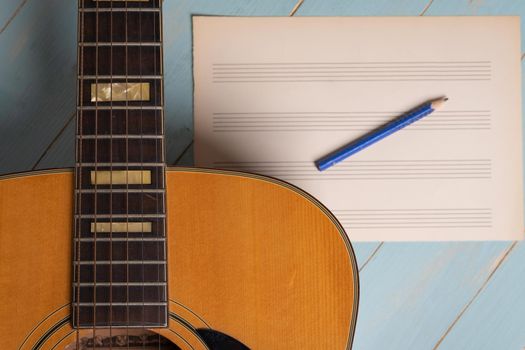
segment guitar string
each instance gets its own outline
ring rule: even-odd
[[[163,194],[162,203],[163,213],[165,216],[163,220],[162,232],[165,240],[162,245],[162,255],[165,262],[162,280],[165,284],[162,288],[162,295],[165,308],[163,311],[163,316],[165,319],[167,327],[169,323],[168,311],[169,309],[168,299],[168,274],[167,251],[167,246],[168,242],[167,235],[167,205],[166,182],[166,150],[165,127],[165,115],[164,108],[165,104],[164,89],[164,66],[163,61],[164,57],[163,50],[164,45],[163,26],[163,0],[158,0],[159,10],[159,22],[158,27],[160,39],[159,56],[159,67],[158,67],[161,77],[160,94],[162,109],[159,114],[160,122],[160,129],[159,131],[162,135],[162,142],[161,146],[163,169],[162,167]]]
[[[145,327],[145,321],[144,288],[145,273],[144,260],[144,230],[142,230],[141,235],[141,247],[142,269],[141,268],[142,276],[142,323],[144,329]],[[144,170],[143,157],[144,148],[143,150],[143,97],[142,85],[140,91],[140,114],[141,118],[140,131],[140,166],[141,174]],[[139,77],[143,76],[142,75],[142,67],[140,63],[142,62],[142,9],[139,12],[139,20],[138,22],[139,30]],[[142,199],[141,202],[141,222],[144,222],[144,204]],[[141,199],[145,198],[144,197],[144,181],[140,181],[141,195]],[[145,348],[145,342],[143,342],[142,347]],[[142,7],[142,3],[138,5],[142,8]]]
[[[113,85],[112,70],[113,72],[113,37],[110,32],[110,68],[111,72],[110,77],[110,154],[110,223],[112,222],[112,210],[113,212],[112,202],[113,188],[111,179],[113,166],[113,154],[112,150],[113,146],[113,125],[112,121],[113,93],[112,89]],[[94,270],[93,275],[94,279],[94,291],[93,295],[94,299],[93,305],[93,346],[95,346],[96,338],[96,286],[96,268],[97,232],[95,228],[94,233],[94,245],[93,249],[94,265]],[[100,22],[99,17],[99,7],[97,1],[96,8],[96,23],[95,65],[96,69],[95,78],[95,95],[98,96],[98,76],[99,69],[98,65],[99,57],[99,26]],[[95,169],[95,174],[97,174],[98,168],[98,119],[99,115],[98,104],[98,98],[95,98],[95,143],[94,147],[95,159],[94,165]],[[112,226],[110,225],[110,311],[110,337],[111,339],[112,325],[111,318],[113,314],[112,309],[112,286],[111,288],[112,280]],[[95,178],[94,189],[94,225],[97,226],[97,216],[98,182]],[[80,126],[81,134],[79,138],[79,157],[82,161],[82,156],[83,126],[82,122],[83,118],[83,111],[81,110]],[[126,110],[126,138],[128,136],[129,126],[128,122],[129,120],[128,110]],[[111,20],[110,28],[112,33],[113,23],[113,4],[111,4],[110,14]],[[127,51],[127,44],[125,57],[126,61],[126,83],[128,82]],[[78,296],[77,301],[77,324],[79,324],[79,302],[80,300]],[[143,103],[141,100],[141,134],[143,131],[142,118]],[[143,156],[141,153],[141,169],[144,169]],[[143,300],[143,324],[145,327],[144,312],[145,304]],[[154,58],[155,72],[156,70],[156,51],[154,51]],[[84,21],[82,21],[82,38],[84,35]],[[127,1],[126,3],[126,32],[127,30]],[[78,271],[78,278],[77,283],[80,283],[80,271]],[[144,218],[144,208],[142,202],[142,215]],[[144,187],[141,183],[141,192],[144,193]],[[81,76],[83,79],[83,67],[81,67]],[[79,195],[79,205],[81,202],[81,192]],[[79,336],[79,331],[77,328],[77,343]],[[79,232],[80,234],[81,223],[79,219]],[[139,56],[140,56],[142,49],[140,46],[139,51]],[[157,86],[155,86],[155,97],[157,92]],[[155,152],[156,158],[158,156],[156,147]],[[80,289],[77,287],[77,293],[80,294]],[[128,146],[128,140],[126,139],[126,149]],[[142,37],[142,30],[139,29],[140,35]],[[83,93],[80,98],[83,103]],[[82,13],[82,20],[84,20],[84,13]],[[141,17],[139,23],[139,27],[141,26]],[[82,46],[82,59],[84,50]],[[81,82],[81,90],[83,90],[83,85]],[[79,174],[81,181],[81,168]],[[125,187],[129,188],[128,182]],[[84,0],[81,0],[83,7]],[[138,75],[143,75],[141,71]],[[126,163],[126,169],[128,169],[128,165]],[[158,211],[158,201],[156,204]],[[129,232],[127,232],[127,237],[129,237]],[[78,254],[78,259],[80,259],[80,254]],[[127,287],[129,290],[129,280]],[[129,346],[129,336],[128,338],[128,348]],[[127,32],[126,34],[126,43],[127,41]],[[127,222],[130,220],[127,216]],[[129,104],[127,100],[125,104]],[[141,147],[143,143],[141,139]],[[81,270],[79,266],[77,270]],[[144,270],[143,272],[143,280],[144,278]],[[110,349],[112,345],[110,341]],[[128,154],[127,149],[125,154]],[[126,96],[128,92],[126,89]],[[155,32],[155,38],[157,37]],[[141,66],[138,67],[141,70]]]
[[[77,328],[76,331],[76,348],[80,350],[80,334],[79,330],[80,316],[80,247],[81,218],[75,218],[75,224],[76,228],[75,237],[78,240],[75,243],[76,259],[77,265],[73,267],[76,269],[76,287],[75,291],[76,299],[76,305],[72,306],[76,309],[76,316],[75,314]],[[80,44],[77,53],[80,72],[80,78],[78,82],[80,85],[80,92],[76,103],[83,107],[83,102],[84,52],[84,46]],[[83,110],[81,107],[80,112],[77,109],[77,124],[76,133],[81,134],[77,141],[76,154],[79,162],[82,162],[83,128]],[[80,25],[77,34],[77,42],[83,42],[84,38],[84,19],[85,21],[84,10],[79,15]],[[75,176],[76,188],[82,188],[82,167],[77,166]],[[75,203],[77,213],[81,213],[82,196],[82,192],[80,192]],[[78,6],[83,9],[85,4],[83,0],[79,0]]]
[[[126,242],[126,298],[127,302],[126,311],[126,328],[127,348],[129,349],[129,327],[130,323],[129,308],[129,269],[129,167],[128,163],[129,159],[129,116],[128,75],[128,36],[128,3],[126,0],[125,5],[125,44],[125,53],[124,57],[125,63],[125,79],[126,93],[125,128],[126,137],[125,142],[126,166]]]
[[[95,349],[96,335],[96,326],[97,314],[96,310],[97,292],[97,266],[96,262],[97,256],[97,218],[98,182],[98,120],[99,116],[98,107],[98,92],[99,86],[98,82],[99,62],[99,1],[96,2],[95,39],[95,102],[95,126],[94,149],[94,206],[94,211],[93,209],[94,216],[93,223],[94,221],[93,240],[93,257],[94,261],[93,268],[93,349]]]
[[[112,121],[113,111],[113,40],[114,33],[113,32],[114,28],[113,23],[113,1],[110,1],[110,38],[109,36],[110,44],[110,56],[109,60],[110,68],[110,100],[109,117],[110,121],[109,125],[110,131],[109,146],[110,144],[109,158],[110,162],[109,197],[109,254],[109,307],[109,326],[110,348],[112,350],[113,340],[113,283],[113,208],[113,131],[113,125]]]
[[[157,72],[157,58],[156,49],[153,49],[154,53],[153,62],[154,70],[154,74],[162,76],[163,72],[161,71]],[[157,35],[157,29],[159,32],[159,36],[162,31],[162,27],[161,27],[157,27],[156,18],[154,14],[153,27],[155,40]],[[157,264],[157,281],[160,281],[160,270],[161,266]],[[161,261],[160,260],[159,244],[156,245],[157,255],[157,261]],[[158,308],[158,317],[157,319],[160,324],[161,316],[161,305]],[[160,18],[162,10],[161,2],[159,0],[159,26],[160,26]],[[155,146],[155,160],[159,161],[157,153],[158,147],[158,143]],[[161,338],[158,332],[158,350],[160,350],[161,346]],[[158,203],[159,199],[157,196],[155,205],[156,209],[156,212],[159,213]],[[161,293],[159,291],[162,287],[157,286],[157,290],[160,302]],[[157,99],[157,84],[155,84],[155,99]],[[157,123],[155,123],[155,133],[158,134]],[[160,140],[161,146],[165,145],[164,144],[164,140],[162,139]],[[157,122],[157,111],[155,111],[155,122]],[[155,0],[153,0],[153,6],[156,6]],[[159,38],[161,43],[162,46],[162,38]],[[163,101],[161,101],[161,105],[163,108]],[[165,197],[165,193],[164,191],[163,200]],[[165,159],[162,157],[162,163]],[[167,268],[165,263],[164,268],[167,269]],[[157,223],[157,231],[158,229],[158,221]]]

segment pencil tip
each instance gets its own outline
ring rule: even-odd
[[[433,109],[437,109],[441,107],[444,102],[448,101],[449,98],[447,97],[442,97],[432,101],[431,104],[431,105]]]

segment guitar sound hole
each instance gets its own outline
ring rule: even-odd
[[[93,334],[81,334],[79,348],[76,341],[66,346],[64,350],[95,350],[126,349],[155,350],[182,350],[167,339],[155,333],[144,330],[128,330],[122,329],[116,330],[112,330],[111,335],[108,329],[97,330],[94,337]]]

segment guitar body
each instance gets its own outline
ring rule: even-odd
[[[331,214],[315,200],[300,190],[280,181],[247,174],[191,169],[167,169],[167,180],[169,315],[169,329],[152,329],[174,344],[174,349],[186,349],[323,350],[342,350],[351,348],[357,311],[358,289],[357,267],[351,246],[343,230]],[[68,169],[3,177],[0,181],[0,296],[2,303],[0,310],[0,333],[2,337],[2,349],[74,349],[78,332],[71,327],[73,203],[73,174]],[[93,337],[91,330],[79,330],[79,338]],[[97,329],[97,334],[106,334],[108,330]]]

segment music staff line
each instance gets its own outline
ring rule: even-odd
[[[258,132],[285,131],[289,132],[306,131],[367,131],[384,124],[404,112],[377,111],[326,112],[257,112],[213,113],[212,118],[213,130],[219,132]],[[446,130],[491,130],[491,112],[486,110],[480,111],[465,110],[463,111],[448,111],[436,112],[429,117],[405,128],[405,131]]]
[[[344,226],[350,229],[395,228],[470,228],[474,227],[483,228],[488,228],[492,226],[492,210],[489,208],[462,208],[454,209],[450,208],[424,209],[419,208],[417,209],[386,209],[368,210],[364,209],[360,210],[334,210],[333,212]]]
[[[492,80],[492,65],[490,61],[438,61],[372,62],[290,62],[280,63],[276,62],[262,63],[216,63],[211,66],[213,83],[280,82],[307,82],[358,81],[393,81],[462,80]]]
[[[282,163],[274,162],[214,162],[214,167],[265,174],[287,180],[316,180],[320,181],[333,180],[374,180],[397,179],[487,179],[492,177],[491,160],[452,160],[446,161],[440,160],[434,161],[430,160],[424,161],[399,160],[377,161],[370,163],[365,161],[342,164],[321,175],[311,162]]]

